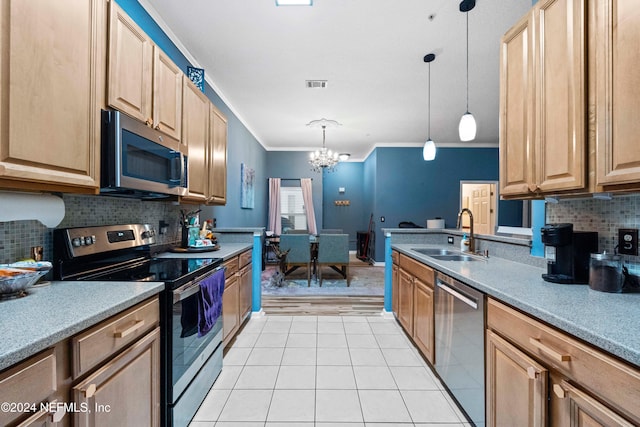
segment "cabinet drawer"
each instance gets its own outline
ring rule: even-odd
[[[603,401],[637,422],[640,422],[640,370],[608,355],[596,348],[582,342],[560,331],[548,326],[494,300],[488,299],[487,320],[488,327],[506,338],[544,364],[553,368],[575,382],[592,391]]]
[[[421,280],[432,288],[434,287],[434,270],[427,266],[403,254],[399,254],[399,262],[400,268]]]
[[[242,253],[241,253],[239,257],[238,257],[240,261],[239,266],[241,268],[250,263],[251,261],[251,255],[252,251],[247,251]]]
[[[0,402],[22,405],[29,403],[37,405],[55,392],[57,384],[56,369],[56,360],[54,349],[51,348],[20,363],[0,374]],[[19,407],[14,411],[0,411],[0,425],[6,425],[25,414]]]
[[[101,323],[77,335],[72,338],[72,371],[74,379],[86,373],[102,361],[107,359],[130,343],[136,340],[145,333],[158,325],[159,321],[159,306],[158,297],[147,301],[108,319]]]
[[[225,278],[229,278],[233,276],[238,272],[239,268],[239,257],[235,257],[233,258],[228,260],[223,263],[224,267],[226,268],[225,273]]]
[[[399,262],[399,253],[396,251],[392,251],[392,256],[391,254],[392,259],[392,263],[397,265]]]

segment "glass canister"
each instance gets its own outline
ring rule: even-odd
[[[605,292],[618,293],[622,291],[624,277],[622,273],[622,261],[620,255],[612,255],[605,252],[591,254],[590,263],[589,285],[591,289],[598,291]]]

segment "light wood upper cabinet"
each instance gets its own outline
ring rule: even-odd
[[[182,115],[182,87],[184,73],[154,44],[146,33],[112,0],[110,8],[109,43],[108,104],[113,107],[159,130],[178,141],[181,137]]]
[[[183,78],[185,78],[184,74],[169,58],[164,52],[155,45],[153,49],[154,53],[153,92],[153,119],[154,127],[178,140],[181,138],[182,115]]]
[[[532,48],[531,44],[532,18],[531,14],[527,14],[502,37],[501,44],[500,84],[500,131],[499,146],[500,168],[500,195],[505,196],[526,194],[530,191],[535,191],[533,159],[534,159],[533,90]]]
[[[501,44],[500,163],[501,195],[506,196],[530,196],[562,192],[583,190],[587,187],[586,134],[586,13],[583,0],[540,0],[530,12],[503,37]]]
[[[0,187],[5,188],[91,193],[97,193],[99,184],[100,109],[104,104],[106,45],[106,0],[65,0],[54,2],[46,0],[0,0]]]
[[[534,37],[535,43],[534,49],[536,130],[535,135],[536,144],[537,188],[544,193],[572,190],[583,190],[586,186],[586,174],[587,170],[586,155],[587,139],[585,134],[586,124],[585,114],[586,108],[586,13],[584,0],[540,0],[533,10]]]
[[[185,81],[183,95],[182,142],[184,151],[188,156],[188,195],[182,199],[198,202],[205,203],[208,196],[209,186],[209,171],[208,158],[210,150],[209,127],[209,100],[191,81]]]
[[[603,0],[590,3],[590,23],[593,27],[592,36],[590,40],[590,54],[594,58],[590,81],[595,103],[595,128],[597,167],[597,184],[604,186],[620,184],[626,185],[631,184],[637,189],[640,185],[640,145],[637,140],[640,133],[640,121],[638,117],[640,110],[640,74],[636,71],[640,60],[640,3],[636,0]]]
[[[109,62],[108,85],[108,101],[109,105],[141,121],[149,123],[153,120],[152,109],[153,83],[152,79],[153,65],[153,43],[147,35],[113,0],[110,6],[109,33]]]
[[[227,118],[212,104],[210,104],[210,138],[211,154],[209,158],[209,197],[206,203],[217,204],[226,204],[227,184]]]

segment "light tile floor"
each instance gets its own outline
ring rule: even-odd
[[[329,316],[263,316],[250,319],[225,357],[222,372],[191,423],[192,427],[389,427],[427,426],[434,427],[465,427],[469,425],[428,366],[394,320],[381,317]]]

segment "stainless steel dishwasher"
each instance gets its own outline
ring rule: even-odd
[[[484,294],[444,274],[438,273],[436,282],[435,293],[435,366],[436,371],[448,389],[476,426],[485,426],[485,403],[484,368],[485,364],[484,349]]]

